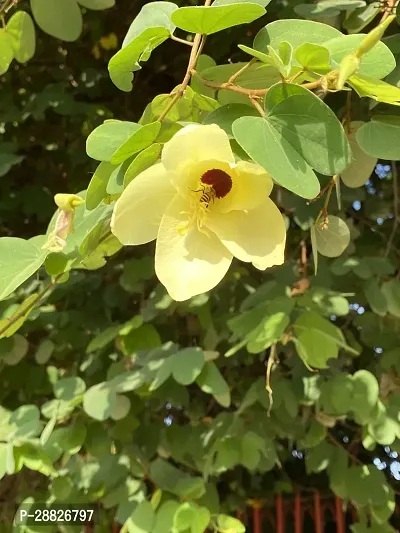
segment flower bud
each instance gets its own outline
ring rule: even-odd
[[[356,55],[352,54],[344,57],[340,64],[338,76],[336,86],[337,90],[342,90],[347,80],[355,73],[358,68],[360,64],[360,59]]]
[[[368,33],[365,37],[361,42],[358,48],[354,54],[359,58],[368,52],[380,41],[384,34],[386,30],[391,23],[396,17],[395,15],[390,15],[380,24]]]
[[[76,195],[72,194],[57,194],[53,197],[56,204],[61,210],[69,212],[74,211],[76,207],[84,203],[84,200],[80,197]]]

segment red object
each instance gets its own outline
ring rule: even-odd
[[[336,496],[335,501],[335,512],[336,524],[337,530],[336,528],[337,533],[345,533],[344,515],[343,514],[342,502],[340,498]]]
[[[301,495],[297,492],[295,496],[294,507],[294,517],[295,533],[303,533],[303,529],[302,510]]]
[[[262,526],[261,511],[260,507],[256,506],[254,507],[253,508],[253,533],[262,533]]]
[[[283,502],[282,495],[278,494],[276,498],[276,516],[277,518],[276,523],[277,527],[276,529],[276,533],[284,533],[285,529],[285,520]]]
[[[315,491],[314,496],[314,515],[315,533],[323,533],[323,520],[320,495],[318,491]]]

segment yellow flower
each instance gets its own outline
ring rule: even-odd
[[[212,289],[222,280],[228,270],[234,256],[243,262],[251,262],[259,271],[283,263],[286,232],[283,218],[279,210],[269,197],[273,184],[271,178],[261,166],[243,161],[235,162],[227,134],[218,125],[189,125],[180,130],[163,148],[161,162],[142,172],[128,185],[115,205],[111,222],[112,233],[125,245],[137,245],[156,240],[155,268],[157,276],[174,300],[183,301]]]

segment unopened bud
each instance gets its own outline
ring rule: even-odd
[[[344,57],[340,64],[338,76],[336,86],[337,90],[342,90],[347,80],[355,73],[358,68],[360,64],[360,59],[356,55],[352,54]]]
[[[84,200],[80,197],[76,195],[72,194],[57,194],[53,197],[56,204],[61,210],[69,212],[74,212],[75,208],[84,203]]]
[[[361,42],[358,48],[354,54],[359,58],[368,52],[380,41],[384,34],[386,30],[391,23],[396,17],[395,15],[390,15],[380,24],[368,33],[365,37]]]

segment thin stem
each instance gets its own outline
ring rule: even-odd
[[[388,0],[386,9],[385,7],[384,10],[384,12],[381,19],[380,23],[384,22],[393,12],[395,9],[396,5],[398,2],[398,0]]]
[[[275,362],[276,358],[276,342],[271,347],[268,361],[267,365],[266,376],[266,389],[269,395],[269,404],[267,414],[268,418],[270,416],[273,405],[273,391],[271,387],[271,376],[272,368]]]
[[[286,79],[286,83],[292,83],[305,72],[304,69],[302,69],[293,76],[287,80]]]
[[[262,117],[265,117],[265,113],[262,107],[257,100],[253,97],[249,96],[249,98],[252,104],[259,112]]]
[[[247,63],[240,69],[229,78],[227,82],[229,84],[233,84],[236,79],[252,65],[257,60],[254,58]]]
[[[33,309],[36,305],[38,303],[44,298],[50,289],[54,287],[58,280],[62,277],[64,273],[62,273],[55,277],[42,291],[38,293],[37,297],[29,306],[24,308],[19,312],[15,313],[9,320],[8,324],[0,330],[0,337],[13,325],[21,318]]]
[[[386,258],[389,254],[397,231],[399,219],[398,204],[399,199],[398,196],[398,173],[396,164],[393,160],[391,164],[392,168],[393,190],[393,225],[392,229],[387,245],[385,253]]]
[[[202,34],[196,34],[194,39],[193,44],[190,55],[187,69],[183,80],[178,90],[171,100],[171,101],[160,116],[159,115],[158,121],[163,121],[170,111],[178,101],[184,94],[196,67],[197,61],[200,54],[201,50],[204,45],[204,40]],[[212,0],[206,0],[204,5],[209,6]]]
[[[189,46],[192,47],[194,46],[194,44],[193,42],[182,39],[173,35],[171,35],[170,38],[175,41]]]

